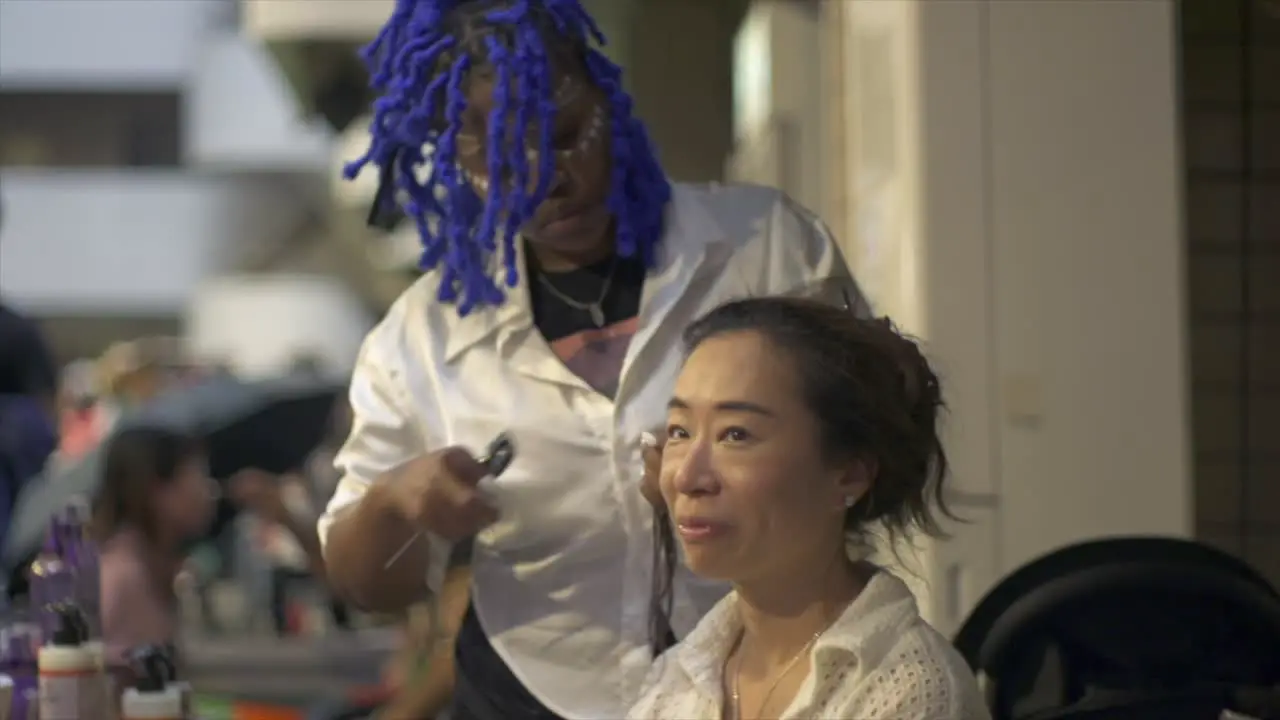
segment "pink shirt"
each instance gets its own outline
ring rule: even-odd
[[[100,553],[102,632],[108,664],[121,663],[129,650],[145,644],[176,644],[179,628],[172,588],[178,564],[161,560],[161,554],[151,548],[143,536],[135,530],[122,530],[101,544]]]

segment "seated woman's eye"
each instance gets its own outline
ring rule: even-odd
[[[750,433],[745,429],[738,427],[732,427],[724,429],[719,437],[722,442],[738,443],[749,441],[751,437]]]
[[[689,436],[687,431],[683,427],[676,425],[668,425],[666,433],[668,440],[680,440],[687,439]]]

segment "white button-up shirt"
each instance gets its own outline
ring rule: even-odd
[[[334,515],[359,500],[376,477],[419,455],[457,444],[479,453],[498,433],[509,432],[516,447],[515,459],[502,476],[486,486],[502,518],[475,538],[472,601],[491,644],[521,682],[549,709],[567,718],[621,718],[634,699],[651,662],[649,627],[652,510],[638,491],[641,474],[640,434],[660,429],[683,356],[681,333],[692,320],[728,300],[761,295],[820,295],[863,312],[863,301],[831,236],[819,221],[775,190],[756,187],[676,185],[657,266],[648,272],[642,291],[637,330],[628,348],[615,399],[602,396],[564,366],[534,325],[525,277],[503,305],[459,317],[454,307],[435,301],[440,273],[431,271],[408,289],[366,339],[351,382],[353,430],[335,462],[343,476],[318,529],[322,542]],[[681,573],[677,576],[672,626],[678,635],[686,634],[728,589]],[[432,561],[426,582],[438,591],[450,548],[444,540],[429,535]]]
[[[949,642],[920,617],[914,597],[902,581],[883,570],[875,574],[860,594],[809,650],[810,671],[790,705],[779,717],[783,720],[808,720],[812,718],[844,718],[860,720],[989,720],[990,716],[973,672]],[[641,699],[627,716],[629,720],[720,720],[723,716],[724,664],[742,630],[735,593],[722,600],[683,641],[656,661]]]

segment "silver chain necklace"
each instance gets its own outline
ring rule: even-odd
[[[744,627],[739,633],[732,652],[725,660],[723,671],[727,677],[729,661],[734,660],[734,669],[731,686],[729,687],[730,713],[732,720],[745,720],[741,702],[740,686],[742,662],[744,655],[746,636]],[[784,665],[780,672],[776,673],[767,689],[757,710],[757,714],[763,713],[781,681],[791,673],[802,658],[806,657],[820,639],[832,626],[836,620],[832,620],[812,635],[808,642]],[[853,600],[850,599],[836,619],[846,611]]]
[[[800,660],[804,657],[826,631],[825,628],[813,634],[811,638],[774,677],[765,694],[758,709],[758,713],[762,713],[767,707],[768,703],[783,678],[788,676]],[[744,635],[739,637],[737,654],[730,695],[732,704],[731,708],[733,720],[745,720],[740,697],[740,685]]]
[[[541,285],[563,303],[575,309],[587,312],[597,328],[603,328],[606,318],[602,306],[609,293],[616,271],[618,263],[618,257],[615,253],[599,297],[593,302],[583,302],[570,297],[555,287],[542,271],[538,271],[538,279]]]

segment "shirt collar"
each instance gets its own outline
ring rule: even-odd
[[[878,570],[855,599],[817,640],[811,652],[814,664],[832,660],[839,656],[852,656],[860,662],[869,655],[873,656],[895,640],[904,626],[919,617],[918,606],[909,588],[898,578],[885,570]],[[723,598],[672,651],[673,657],[699,692],[710,697],[719,697],[723,687],[723,666],[731,648],[741,630],[741,623],[737,610],[738,596],[736,591]]]
[[[692,278],[692,270],[700,265],[708,247],[722,245],[727,238],[725,230],[697,192],[687,186],[673,184],[672,199],[667,208],[664,234],[658,250],[660,260],[649,272],[640,307],[641,318],[649,316],[655,308],[665,305],[669,294],[678,297]],[[501,306],[480,308],[465,317],[459,317],[453,307],[441,308],[448,327],[445,361],[451,361],[467,349],[496,333],[509,334],[532,326],[533,320],[523,242],[515,242],[518,277],[516,287],[508,288],[506,301]],[[505,262],[498,262],[499,273],[505,273]]]

